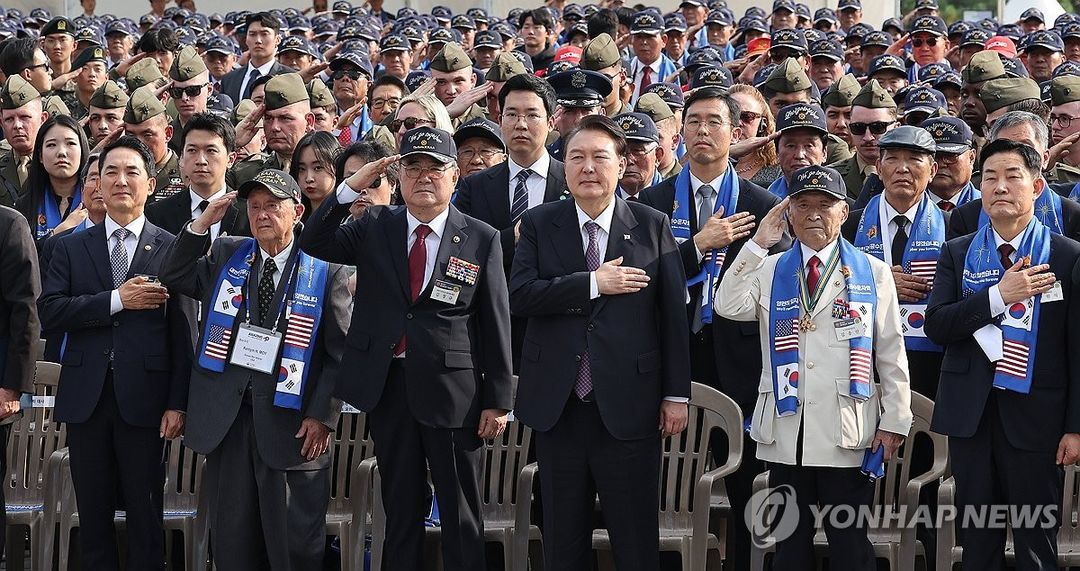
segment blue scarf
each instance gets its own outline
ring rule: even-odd
[[[275,406],[300,410],[308,373],[306,364],[310,364],[323,308],[323,300],[329,267],[328,263],[300,252],[295,276],[282,276],[291,281],[295,279],[294,290],[285,309],[287,327],[285,332],[274,401]],[[211,371],[222,372],[225,368],[231,347],[231,337],[235,321],[241,307],[245,305],[245,286],[255,259],[257,242],[249,237],[233,254],[223,268],[218,278],[213,297],[215,301],[208,314],[201,337],[199,353],[199,366]]]
[[[696,207],[692,213],[691,209],[696,203],[690,188],[690,170],[688,166],[678,174],[675,184],[675,199],[671,222],[672,232],[677,242],[681,243],[692,238],[691,233],[690,216],[697,216]],[[725,260],[728,246],[718,250],[711,250],[704,253],[704,266],[700,273],[687,281],[687,288],[703,282],[702,305],[699,309],[703,324],[711,324],[713,313],[713,298],[715,293],[717,280]],[[724,209],[724,216],[730,216],[736,212],[739,195],[739,181],[735,173],[735,169],[729,165],[722,176],[714,203],[714,213],[722,205]]]
[[[50,184],[46,183],[46,187],[39,206],[37,221],[35,228],[35,236],[37,240],[44,239],[50,231],[62,222],[65,213],[61,213],[56,200],[56,196]],[[73,195],[69,204],[75,206],[81,204],[81,198],[82,182],[76,184]]]
[[[1043,192],[1035,199],[1034,206],[1035,217],[1052,232],[1059,235],[1064,235],[1061,197],[1049,187],[1048,183],[1043,178],[1044,186]],[[980,213],[978,225],[981,228],[989,224],[989,217],[983,209]]]
[[[777,262],[772,281],[772,293],[769,311],[769,330],[772,341],[770,352],[774,395],[778,417],[796,414],[798,399],[800,315],[812,294],[806,291],[804,264],[800,244],[797,240],[788,251],[782,254]],[[861,319],[865,327],[863,335],[849,339],[849,396],[862,402],[870,397],[871,384],[873,336],[875,324],[876,285],[869,261],[865,254],[840,237],[835,254],[825,265],[818,283],[822,289],[831,278],[832,272],[839,264],[847,285],[849,316]],[[818,299],[818,304],[830,301]]]
[[[943,213],[930,199],[925,192],[918,208],[915,221],[910,232],[903,260],[891,260],[891,247],[887,250],[883,242],[884,229],[889,221],[883,218],[881,204],[883,194],[878,194],[871,198],[864,209],[854,241],[855,247],[891,265],[901,265],[905,273],[926,278],[932,287],[940,250],[945,241],[945,225]],[[942,347],[931,342],[923,330],[926,312],[926,299],[916,303],[900,302],[901,323],[907,350],[943,352]]]
[[[955,203],[957,207],[961,206],[975,199],[981,199],[981,192],[969,181],[967,184],[956,197]]]
[[[782,173],[768,188],[769,192],[781,199],[786,198],[788,193],[788,188],[786,178]]]
[[[1072,189],[1069,194],[1069,198],[1073,200],[1080,200],[1080,182],[1077,182]]]
[[[1033,365],[1034,365],[1040,314],[1041,294],[1010,305],[1002,317],[999,325],[1003,338],[1003,358],[996,362],[993,387],[1025,394],[1030,393]],[[1005,270],[1001,265],[991,225],[986,224],[977,231],[966,253],[962,284],[965,298],[998,283]],[[1050,255],[1050,230],[1034,216],[1024,231],[1016,256],[1030,258],[1029,263],[1033,266],[1047,263]]]

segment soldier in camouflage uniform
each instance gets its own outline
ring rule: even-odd
[[[125,131],[141,140],[149,149],[154,156],[157,171],[155,187],[153,193],[147,200],[148,205],[185,190],[178,163],[178,156],[167,146],[172,134],[172,127],[166,114],[165,107],[155,94],[153,86],[143,86],[132,94],[125,110],[124,119]]]
[[[264,94],[265,117],[278,119],[265,122],[264,131],[267,141],[267,154],[257,158],[253,156],[232,166],[227,173],[226,182],[230,188],[236,188],[251,179],[261,170],[272,169],[288,171],[291,158],[297,144],[304,134],[311,131],[314,120],[311,110],[307,88],[299,73],[287,73],[272,77],[265,85]],[[236,143],[238,147],[246,145],[255,133],[255,125],[263,120],[263,116],[251,113],[236,126]]]
[[[80,71],[73,81],[75,90],[62,92],[60,98],[69,110],[69,115],[80,121],[88,115],[89,101],[93,95],[94,91],[106,81],[107,51],[99,46],[92,46],[81,51],[72,67]]]
[[[33,153],[38,131],[46,118],[40,94],[36,88],[18,75],[8,76],[0,92],[0,112],[3,116],[14,115],[19,117],[15,124],[8,126],[7,139],[11,147],[0,153],[0,205],[14,207],[22,195],[30,160]]]

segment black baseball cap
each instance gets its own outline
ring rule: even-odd
[[[455,141],[449,133],[440,129],[428,127],[418,127],[405,133],[401,141],[400,152],[401,159],[416,155],[425,155],[445,164],[456,160],[457,153]]]
[[[293,178],[286,172],[275,169],[266,169],[258,172],[254,177],[241,185],[237,195],[239,199],[247,199],[252,190],[263,188],[270,192],[275,197],[281,199],[294,199],[297,203],[301,202],[301,189]]]
[[[454,133],[453,138],[456,145],[460,145],[470,138],[483,138],[489,140],[501,149],[505,153],[506,147],[497,124],[483,117],[477,117],[461,125]]]
[[[826,166],[813,165],[796,170],[792,175],[789,184],[788,196],[793,197],[801,193],[814,191],[823,192],[839,200],[847,199],[843,179],[836,170]]]

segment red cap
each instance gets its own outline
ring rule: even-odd
[[[1014,42],[1009,38],[1001,36],[995,36],[988,39],[985,45],[985,49],[998,52],[1010,58],[1016,58],[1017,52]]]
[[[559,48],[556,52],[554,58],[554,62],[558,62],[569,61],[575,64],[579,64],[583,52],[582,48],[570,45]]]
[[[770,49],[771,41],[770,37],[760,37],[752,40],[747,44],[747,50],[746,57],[748,58],[766,52]]]

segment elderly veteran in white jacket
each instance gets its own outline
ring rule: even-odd
[[[911,427],[909,376],[895,288],[890,267],[856,249],[839,235],[848,211],[842,179],[837,170],[812,165],[792,173],[788,197],[768,213],[719,286],[714,307],[719,315],[735,320],[760,322],[763,364],[750,430],[759,458],[769,463],[771,487],[790,486],[800,517],[790,537],[778,537],[774,566],[779,569],[810,569],[814,567],[813,536],[815,532],[810,506],[867,506],[873,501],[874,481],[862,467],[893,457]],[[874,557],[865,529],[853,524],[840,528],[825,518],[831,568],[848,570],[875,569]],[[768,256],[768,249],[781,239],[789,221],[797,240],[790,251]]]

